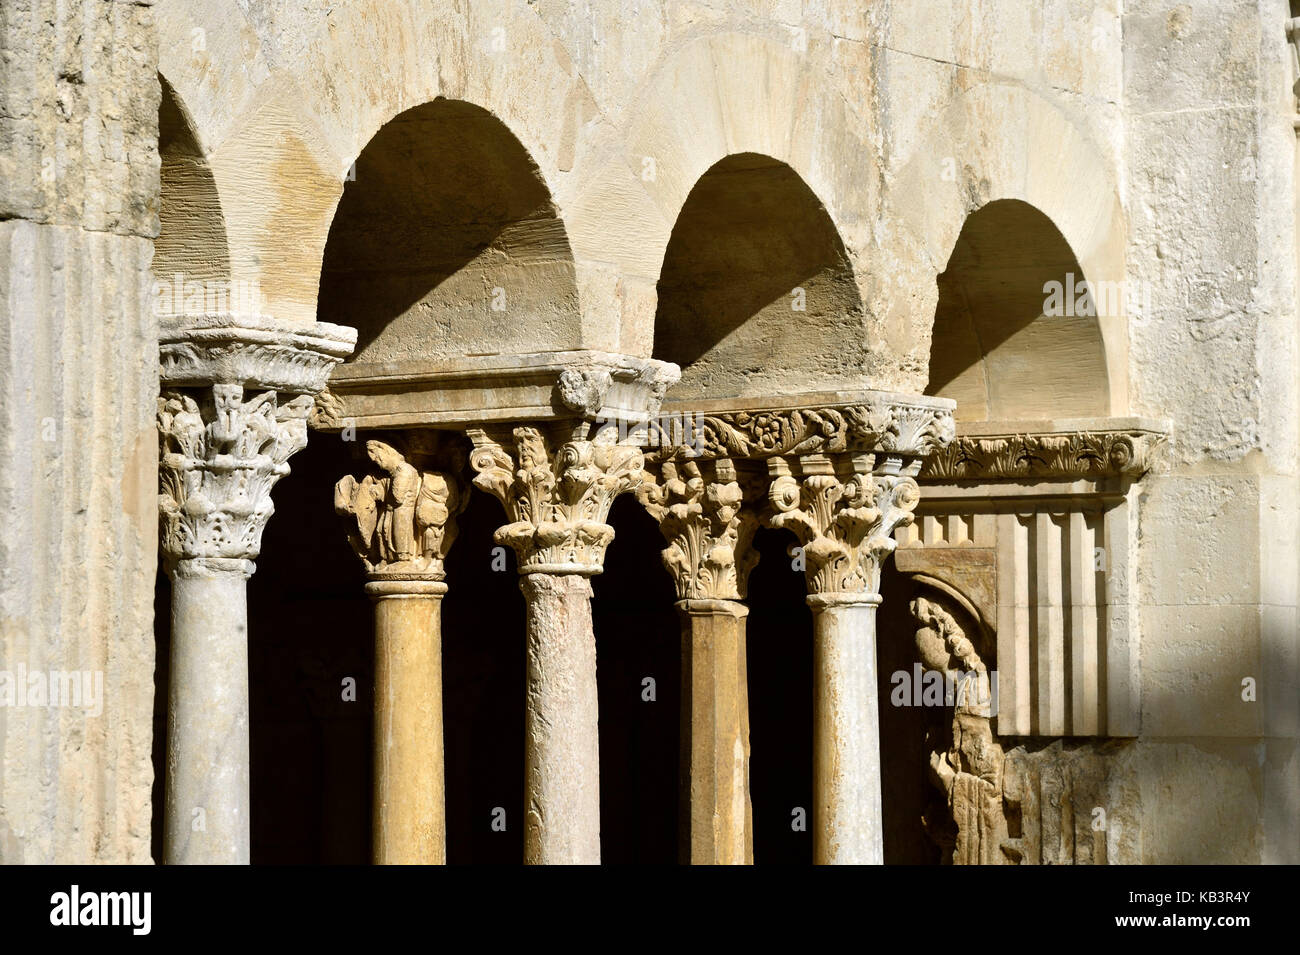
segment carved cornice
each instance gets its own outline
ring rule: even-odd
[[[380,440],[367,440],[366,449],[374,469],[359,480],[348,474],[335,485],[335,511],[349,519],[349,538],[355,552],[363,561],[372,580],[443,580],[444,560],[457,534],[455,518],[463,509],[469,498],[456,475],[419,469],[394,447]]]
[[[578,419],[602,422],[629,422],[642,428],[647,418],[657,414],[666,391],[681,375],[676,364],[622,354],[582,349],[567,351],[376,362],[351,362],[337,366],[330,379],[333,404],[318,419],[323,430],[338,429],[346,419],[360,429],[426,427],[455,428],[501,428],[522,420],[542,422]]]
[[[718,458],[757,459],[794,455],[878,451],[912,457],[931,455],[948,444],[955,434],[952,403],[933,400],[913,402],[900,397],[883,395],[852,402],[780,409],[697,411],[675,406],[665,409],[660,418],[651,422],[649,442],[656,458],[681,460]]]
[[[272,389],[292,394],[316,394],[323,389],[334,366],[354,350],[356,329],[324,323],[304,324],[288,323],[260,316],[209,315],[162,321],[160,328],[161,379],[164,387],[201,386],[219,382],[242,384],[247,388]]]
[[[927,461],[921,473],[921,480],[947,481],[966,480],[986,481],[1010,479],[1071,480],[1119,477],[1135,479],[1148,470],[1158,449],[1167,437],[1162,433],[1139,430],[1096,431],[958,436],[948,447],[940,450]]]
[[[728,458],[710,462],[662,463],[658,480],[648,480],[638,488],[637,497],[658,523],[668,545],[662,552],[663,563],[674,578],[678,600],[739,600],[745,596],[748,576],[758,558],[751,545],[759,521],[752,507],[742,507],[744,494],[733,464]]]
[[[474,446],[469,462],[476,473],[472,483],[498,498],[504,505],[511,522],[496,531],[494,540],[516,551],[520,573],[573,574],[588,576],[601,572],[605,550],[615,533],[606,521],[615,496],[637,487],[643,480],[644,455],[637,447],[569,439],[553,451],[539,427],[521,425],[511,431],[510,447],[480,428],[467,431]]]
[[[248,396],[241,385],[224,383],[204,389],[164,391],[159,399],[157,418],[160,436],[160,531],[162,548],[169,570],[176,572],[178,562],[236,561],[247,574],[259,552],[263,529],[273,511],[270,490],[289,471],[288,458],[307,443],[306,418],[311,406],[311,396],[302,395],[283,403],[274,391],[256,392]]]
[[[878,595],[882,561],[895,549],[894,528],[910,523],[920,495],[914,476],[916,464],[903,468],[897,458],[888,458],[881,467],[872,470],[873,455],[844,455],[835,460],[823,456],[803,457],[798,462],[799,476],[792,475],[786,461],[773,462],[774,477],[769,492],[771,511],[766,520],[771,526],[792,531],[801,543],[810,602],[836,595]]]

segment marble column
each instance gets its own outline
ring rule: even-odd
[[[254,571],[264,528],[273,511],[270,488],[289,471],[288,458],[307,443],[307,416],[332,367],[352,350],[356,330],[329,325],[293,326],[262,317],[218,315],[162,323],[160,342],[161,384],[158,413],[160,440],[160,537],[164,565],[172,581],[170,680],[165,788],[164,859],[169,864],[245,864],[250,858],[248,698],[246,581]]]
[[[261,534],[274,510],[269,490],[289,471],[289,457],[307,444],[307,417],[332,368],[353,350],[357,330],[334,325],[291,325],[261,316],[218,314],[162,322],[160,337],[161,393],[159,397],[159,526],[163,564],[172,581],[172,649],[168,694],[168,750],[165,775],[164,860],[170,864],[244,864],[250,859],[250,818],[248,814],[248,611],[246,585],[261,549]]]
[[[587,426],[553,425],[549,437],[540,427],[521,426],[504,433],[472,428],[474,484],[500,499],[511,521],[496,532],[495,541],[515,551],[526,605],[527,688],[526,705],[525,860],[528,864],[594,864],[600,861],[598,706],[589,578],[602,570],[605,550],[615,534],[606,521],[613,498],[643,481],[643,454],[635,447],[586,440]]]
[[[846,453],[800,456],[794,463],[782,458],[771,459],[770,524],[793,532],[799,540],[814,621],[814,861],[818,864],[879,864],[883,863],[879,721],[876,667],[876,623],[881,565],[894,547],[893,529],[910,522],[920,494],[914,478],[921,462],[894,456]]]
[[[749,784],[749,732],[745,629],[748,610],[742,602],[749,572],[758,558],[750,546],[758,521],[751,509],[742,507],[743,494],[733,462],[724,458],[711,462],[662,463],[657,481],[643,483],[637,495],[657,522],[668,544],[662,558],[675,583],[681,620],[682,680],[681,836],[679,858],[692,864],[753,864],[753,828]]]
[[[359,481],[348,474],[335,487],[335,510],[349,519],[349,539],[367,568],[366,592],[374,604],[374,781],[371,855],[376,864],[444,864],[446,859],[445,790],[441,640],[441,602],[446,590],[444,560],[456,535],[455,517],[467,502],[466,490],[454,474],[419,469],[391,444],[374,438],[365,444],[374,469]]]

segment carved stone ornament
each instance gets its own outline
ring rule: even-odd
[[[357,336],[354,328],[323,323],[297,324],[259,316],[218,314],[163,321],[160,326],[160,360],[162,385],[203,387],[214,382],[239,383],[249,388],[270,389],[295,394],[316,394],[324,388],[333,367],[353,351]]]
[[[682,459],[722,457],[748,459],[807,454],[833,454],[857,451],[881,451],[911,456],[930,455],[953,439],[955,425],[951,407],[916,404],[882,399],[838,406],[798,408],[794,409],[695,413],[688,410],[667,409],[650,427],[649,445],[658,449],[655,457]]]
[[[894,548],[893,529],[911,523],[920,491],[910,472],[899,469],[896,461],[874,474],[871,470],[872,455],[858,455],[835,462],[820,456],[800,460],[801,477],[779,473],[771,483],[769,493],[771,512],[767,519],[770,526],[791,530],[801,542],[809,595],[857,594],[878,595],[881,565]]]
[[[643,480],[644,455],[637,447],[571,439],[553,450],[542,432],[532,425],[513,428],[511,448],[504,445],[479,428],[467,431],[475,447],[469,461],[476,474],[472,482],[504,503],[510,522],[497,530],[494,540],[516,552],[520,574],[536,573],[592,575],[602,572],[604,552],[615,531],[606,522],[614,497],[637,487]]]
[[[759,521],[752,507],[743,507],[743,492],[732,462],[726,458],[711,462],[662,463],[658,481],[643,482],[636,494],[651,516],[657,520],[668,545],[662,552],[664,565],[673,576],[678,599],[715,599],[738,600],[745,596],[748,576],[758,558],[751,545]]]
[[[1067,480],[1141,476],[1151,465],[1155,451],[1166,440],[1163,434],[1133,430],[959,437],[946,447],[938,450],[926,463],[920,475],[923,480],[1062,479]]]
[[[234,560],[248,563],[241,569],[248,574],[260,550],[262,532],[273,510],[270,492],[274,484],[289,471],[288,458],[307,443],[306,418],[313,400],[309,394],[282,401],[273,390],[247,394],[239,384],[218,384],[206,389],[164,391],[159,399],[158,424],[160,435],[160,525],[162,549],[170,570],[180,561]]]
[[[951,734],[946,747],[930,752],[931,780],[943,796],[947,811],[925,815],[926,830],[945,852],[945,861],[954,864],[1008,864],[1015,857],[1008,847],[1008,827],[1004,804],[1004,751],[991,730],[993,700],[988,670],[975,645],[955,617],[939,600],[917,597],[909,608],[920,625],[915,635],[920,660],[927,670],[943,674],[948,686],[956,686]]]
[[[358,480],[348,474],[335,485],[334,510],[349,519],[349,541],[373,578],[441,580],[444,576],[444,560],[457,534],[455,519],[469,500],[455,475],[417,469],[395,448],[379,439],[366,442],[366,451],[376,470]]]

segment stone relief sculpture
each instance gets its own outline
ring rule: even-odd
[[[944,861],[954,864],[1004,864],[1010,861],[1002,849],[1008,833],[1002,802],[1004,752],[992,733],[991,718],[995,707],[987,665],[956,618],[936,600],[918,596],[909,607],[920,625],[914,636],[921,661],[928,670],[942,673],[950,687],[956,687],[951,742],[946,751],[931,751],[929,762],[933,782],[945,796],[951,819],[926,818],[927,830],[946,852]]]
[[[450,520],[468,502],[454,478],[439,472],[425,472],[412,465],[395,447],[374,438],[366,443],[367,454],[378,472],[365,475],[360,481],[347,474],[335,487],[335,510],[351,519],[349,534],[355,551],[361,556],[369,572],[428,574],[441,572],[442,562],[455,538],[455,522]]]

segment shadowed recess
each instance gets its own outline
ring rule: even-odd
[[[789,166],[759,154],[733,154],[712,167],[693,187],[673,229],[660,274],[653,357],[678,363],[684,372],[671,397],[735,397],[847,387],[845,376],[861,375],[867,361],[862,304],[842,242],[822,203]]]
[[[372,362],[570,348],[580,346],[577,296],[572,256],[566,233],[535,163],[508,129],[487,111],[463,102],[439,99],[404,112],[384,126],[361,153],[349,175],[333,221],[324,255],[318,302],[318,320],[357,327],[359,335],[353,362]]]
[[[158,282],[165,287],[169,297],[162,304],[174,299],[175,276],[181,275],[180,282],[209,282],[228,279],[230,266],[224,224],[214,178],[184,108],[171,85],[159,75],[161,91],[159,114],[160,189],[159,210],[160,231],[154,242],[153,272]],[[173,302],[170,310],[181,311],[183,302]]]
[[[935,317],[927,394],[956,399],[958,420],[971,421],[1097,416],[1109,414],[1108,378],[1099,324],[1089,310],[1108,303],[1083,292],[1084,273],[1067,242],[1049,218],[1029,204],[1016,200],[997,200],[969,215],[944,272],[938,277],[939,299]],[[1101,291],[1113,301],[1113,290]]]

